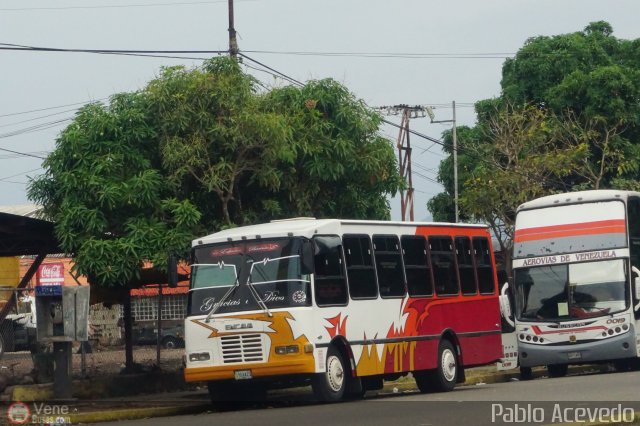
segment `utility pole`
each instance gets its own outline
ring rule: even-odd
[[[387,115],[397,115],[402,114],[401,124],[397,141],[398,154],[399,158],[399,169],[401,177],[405,178],[408,184],[407,190],[400,193],[401,199],[401,209],[402,221],[414,221],[414,206],[413,199],[414,189],[412,183],[411,160],[411,152],[409,124],[411,118],[420,118],[426,116],[426,109],[422,106],[395,105],[393,106],[387,106],[376,108]]]
[[[229,33],[229,53],[232,58],[237,59],[238,52],[239,52],[236,35],[236,31],[234,27],[234,7],[233,0],[228,0],[229,27],[228,29]]]
[[[455,101],[452,101],[453,114],[452,125],[453,152],[454,164],[454,195],[455,217],[455,223],[459,223],[459,213],[458,180],[458,165],[457,146],[456,113],[456,108]]]
[[[432,123],[452,123],[452,138],[453,146],[454,180],[454,201],[455,219],[455,223],[459,222],[458,178],[457,140],[456,117],[456,106],[455,101],[452,101],[453,115],[452,120],[434,120],[435,116],[433,112],[433,108],[427,106],[427,112],[430,117]]]

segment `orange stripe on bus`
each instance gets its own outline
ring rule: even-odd
[[[561,225],[523,229],[516,231],[515,242],[523,242],[562,237],[586,235],[594,235],[612,233],[626,233],[626,224],[623,218],[620,220],[611,220]]]

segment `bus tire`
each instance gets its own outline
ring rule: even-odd
[[[627,358],[623,359],[618,359],[613,361],[613,365],[616,371],[620,372],[624,372],[633,371],[637,369],[637,358]]]
[[[568,365],[566,364],[553,364],[547,366],[547,369],[550,377],[554,378],[558,378],[566,376],[568,372]]]
[[[438,350],[438,367],[434,370],[413,371],[413,374],[416,384],[421,393],[436,392],[445,392],[452,391],[456,385],[459,373],[459,367],[455,349],[453,344],[448,340],[442,340],[439,345]]]
[[[433,389],[438,392],[445,392],[452,391],[456,385],[459,372],[459,365],[455,347],[449,340],[442,340],[439,345],[438,352],[438,367],[432,374]]]
[[[523,381],[533,380],[533,375],[532,368],[530,367],[520,367],[520,380]]]
[[[312,388],[316,398],[323,402],[336,402],[342,399],[344,395],[347,381],[347,376],[348,370],[342,355],[336,347],[332,345],[328,350],[326,360],[326,372],[315,374],[312,381]]]

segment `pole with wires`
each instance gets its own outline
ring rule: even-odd
[[[236,35],[236,31],[234,27],[234,7],[233,0],[228,0],[229,27],[228,29],[229,33],[229,54],[232,58],[237,59],[238,51],[238,47]]]
[[[456,106],[455,101],[452,101],[453,115],[452,120],[434,120],[435,115],[432,107],[427,107],[427,111],[430,117],[432,123],[452,123],[453,156],[454,194],[454,207],[455,223],[459,223],[459,211],[458,188],[458,164],[457,153],[458,149],[457,144],[456,115]]]
[[[408,185],[407,189],[400,192],[401,210],[402,221],[414,221],[414,205],[413,198],[414,190],[412,181],[411,156],[410,134],[409,123],[411,118],[420,118],[426,116],[424,107],[420,106],[403,105],[399,105],[378,107],[377,109],[387,115],[395,115],[402,114],[402,118],[398,137],[397,142],[400,175],[405,179]]]

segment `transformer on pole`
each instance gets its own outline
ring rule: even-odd
[[[398,150],[399,166],[400,175],[404,178],[408,185],[407,189],[400,192],[402,221],[414,221],[414,204],[413,200],[414,190],[412,182],[411,161],[411,154],[412,150],[410,142],[410,137],[409,124],[411,118],[421,118],[426,116],[426,107],[420,106],[396,105],[380,107],[377,109],[387,115],[402,115],[401,123],[396,145]]]

